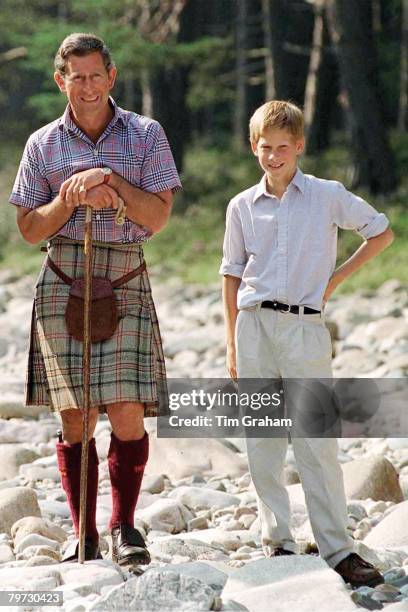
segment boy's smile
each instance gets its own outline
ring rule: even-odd
[[[253,152],[258,158],[259,163],[261,167],[267,175],[267,183],[272,193],[279,196],[283,193],[295,174],[297,167],[297,161],[304,148],[304,138],[297,138],[286,129],[272,128],[267,128],[262,134],[257,142],[251,142]]]

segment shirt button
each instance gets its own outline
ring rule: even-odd
[[[93,155],[96,156],[98,155],[98,150],[96,149],[93,150]]]
[[[100,214],[97,214],[96,216],[96,220],[100,220],[101,217]]]

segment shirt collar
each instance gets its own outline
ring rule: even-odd
[[[127,125],[129,118],[129,114],[119,107],[117,105],[113,98],[110,96],[108,101],[114,113],[112,119],[108,125],[105,131],[112,128],[117,122],[119,119],[125,125]],[[71,108],[69,103],[68,103],[62,116],[61,116],[59,125],[60,129],[64,128],[68,130],[75,131],[80,130],[73,120],[70,112]]]
[[[253,204],[260,196],[273,197],[267,190],[266,179],[266,174],[264,174],[261,180],[258,184],[253,198]],[[304,191],[305,176],[301,170],[297,168],[296,172],[288,187],[294,185],[303,195]]]

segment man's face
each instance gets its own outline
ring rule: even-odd
[[[272,128],[268,128],[261,135],[257,143],[251,142],[253,152],[258,158],[259,164],[271,180],[279,180],[291,179],[296,168],[298,156],[303,152],[304,146],[304,139],[296,139],[287,129]]]
[[[110,90],[113,88],[116,76],[116,68],[111,68],[109,72],[105,68],[102,56],[98,51],[82,57],[71,55],[67,58],[66,73],[64,77],[57,72],[54,74],[54,78],[61,92],[66,94],[75,117],[79,119],[84,119],[96,117],[106,110]]]

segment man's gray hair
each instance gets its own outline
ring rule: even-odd
[[[70,55],[81,56],[85,56],[98,51],[101,55],[107,72],[115,65],[111,56],[109,49],[101,38],[91,33],[72,33],[63,40],[58,50],[54,60],[55,70],[64,76],[66,72],[67,61]]]

